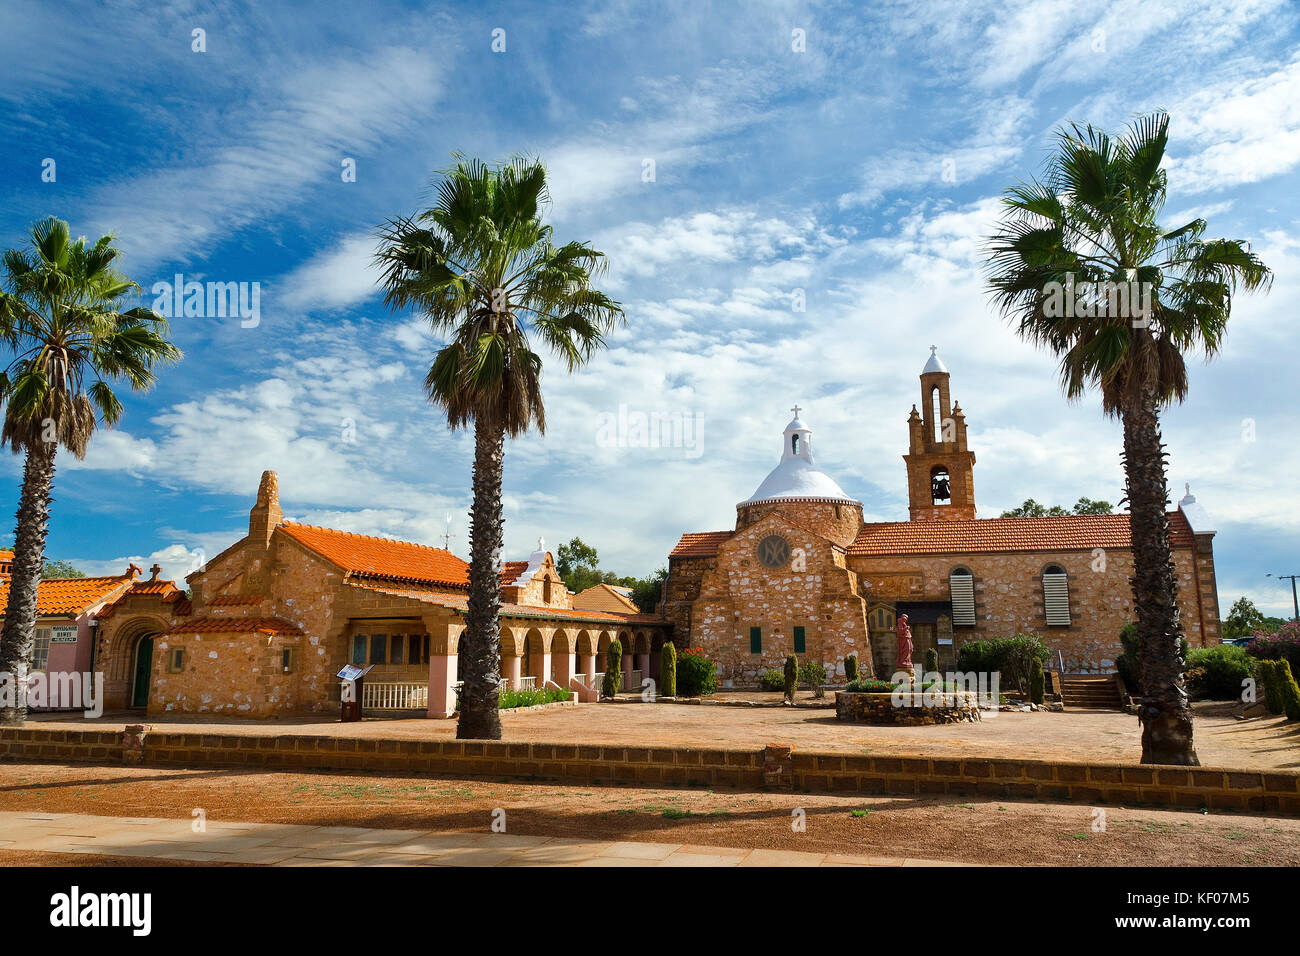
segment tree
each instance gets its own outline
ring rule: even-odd
[[[595,548],[585,544],[580,538],[574,537],[566,544],[561,544],[557,550],[556,559],[556,569],[570,591],[577,593],[601,583],[615,583],[616,576],[600,571],[598,554]]]
[[[662,589],[668,575],[667,567],[660,566],[651,576],[636,580],[632,585],[632,599],[637,605],[642,614],[653,614],[662,597]]]
[[[1114,513],[1110,502],[1081,497],[1070,512],[1060,506],[1047,507],[1038,503],[1035,499],[1028,499],[1019,507],[1001,513],[1000,517],[1034,517],[1076,515],[1097,515]]]
[[[1142,762],[1196,766],[1191,713],[1183,678],[1175,576],[1168,535],[1168,495],[1159,411],[1187,396],[1188,380],[1184,352],[1215,356],[1224,335],[1235,292],[1268,289],[1273,274],[1242,240],[1206,239],[1206,221],[1198,218],[1171,230],[1159,224],[1168,191],[1163,161],[1168,138],[1168,115],[1157,113],[1136,119],[1121,138],[1089,126],[1061,128],[1043,177],[1007,189],[1002,222],[990,242],[989,283],[995,300],[1023,338],[1047,348],[1058,357],[1062,389],[1075,402],[1091,387],[1099,388],[1105,414],[1120,418],[1134,566],[1131,586],[1139,633],[1141,680]]]
[[[470,515],[470,567],[466,630],[458,646],[463,682],[457,737],[499,739],[501,730],[498,707],[500,582],[499,575],[503,523],[501,498],[504,438],[545,430],[545,411],[540,382],[542,358],[532,350],[535,339],[557,354],[570,373],[587,362],[604,344],[605,336],[625,319],[619,304],[591,285],[604,266],[604,255],[583,242],[556,245],[543,215],[549,200],[543,163],[519,157],[493,168],[478,160],[456,156],[456,165],[439,173],[433,205],[413,218],[390,219],[380,231],[377,258],[386,305],[393,310],[416,309],[425,315],[435,332],[445,337],[424,381],[429,401],[444,411],[451,429],[474,427],[473,498]]]
[[[1223,621],[1222,634],[1225,639],[1234,639],[1253,633],[1264,625],[1266,618],[1249,598],[1243,596],[1238,598]]]
[[[42,579],[73,579],[86,577],[85,573],[66,560],[52,559],[46,559]]]
[[[124,411],[112,385],[121,380],[138,392],[153,386],[156,366],[178,360],[182,353],[167,339],[167,321],[147,307],[124,308],[128,297],[139,293],[140,286],[113,268],[120,255],[107,234],[90,245],[84,237],[72,241],[67,223],[50,216],[32,225],[30,250],[8,249],[3,256],[4,288],[0,293],[0,337],[14,355],[0,376],[0,399],[7,403],[0,440],[26,459],[18,512],[9,600],[0,641],[0,671],[16,675],[17,700],[0,703],[0,724],[21,724],[26,717],[25,687],[32,656],[38,585],[46,566],[44,555],[57,450],[61,446],[81,460],[98,425],[115,426]]]

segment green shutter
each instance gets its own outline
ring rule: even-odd
[[[750,653],[759,654],[762,652],[762,634],[761,627],[750,627]]]
[[[805,629],[803,626],[794,626],[793,631],[794,652],[800,654],[806,652]]]

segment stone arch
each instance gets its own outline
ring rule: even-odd
[[[602,662],[614,638],[610,631],[606,630],[602,630],[599,635],[598,642],[598,652],[602,659]]]
[[[117,623],[111,634],[102,641],[98,654],[105,675],[104,702],[106,709],[120,710],[129,708],[133,697],[137,651],[143,638],[155,637],[168,629],[169,623],[164,619],[152,614],[131,615]],[[154,647],[155,662],[160,649]]]
[[[545,681],[551,678],[551,667],[550,642],[540,629],[536,627],[530,627],[523,636],[524,651],[525,657],[524,663],[525,673],[537,679],[537,684],[539,688],[544,685]]]
[[[575,638],[573,634],[563,628],[557,628],[553,633],[551,639],[551,653],[554,655],[575,653]]]
[[[650,638],[649,632],[645,631],[637,631],[634,635],[634,653],[639,654],[649,654],[651,649]]]
[[[508,625],[502,624],[500,628],[499,644],[500,644],[500,657],[521,657],[524,652],[524,640],[522,635]]]
[[[598,636],[591,631],[585,628],[578,631],[575,640],[575,645],[576,653],[583,655],[594,655],[598,653],[598,649],[597,644]]]

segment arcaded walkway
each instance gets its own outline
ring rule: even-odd
[[[542,742],[758,748],[770,742],[794,745],[801,750],[881,755],[890,754],[950,755],[1137,762],[1140,757],[1140,729],[1137,717],[1117,712],[1006,712],[986,717],[981,723],[909,727],[877,727],[837,722],[832,710],[770,707],[733,707],[675,704],[602,703],[515,713],[502,720],[504,739]],[[1240,720],[1231,715],[1231,705],[1197,705],[1196,746],[1203,767],[1300,771],[1300,725],[1278,716]],[[155,729],[181,732],[219,726],[223,733],[319,734],[426,739],[455,737],[455,721],[422,719],[372,719],[345,725],[332,718],[268,721],[198,719],[146,721]],[[33,719],[35,726],[115,729],[141,718],[115,713],[93,721],[61,715],[41,715]]]

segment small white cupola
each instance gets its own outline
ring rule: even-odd
[[[1216,530],[1209,514],[1203,506],[1198,503],[1196,498],[1190,491],[1190,484],[1185,482],[1185,495],[1179,502],[1179,509],[1187,520],[1194,534],[1215,534]]]
[[[796,458],[804,460],[811,464],[813,461],[811,443],[811,430],[798,418],[801,408],[796,404],[792,409],[795,416],[786,427],[783,435],[784,447],[782,461]]]
[[[927,374],[936,373],[948,374],[948,370],[942,361],[937,356],[937,346],[930,346],[931,354],[922,372],[923,375]]]

